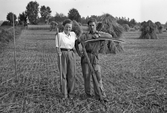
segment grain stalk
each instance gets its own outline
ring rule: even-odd
[[[17,75],[17,67],[16,54],[16,45],[15,32],[15,26],[14,17],[14,13],[13,15],[13,32],[14,46],[14,57],[13,55],[14,59],[14,69],[15,73],[14,71],[15,75],[15,76],[5,81],[0,83],[0,85],[4,85],[3,84],[8,82],[16,77],[17,78],[18,78]]]
[[[13,15],[13,29],[14,41],[14,58],[15,70],[15,75],[17,78],[17,67],[16,54],[16,45],[15,32],[15,26],[14,17],[14,13]]]
[[[59,41],[60,39],[58,38],[60,38],[58,34],[59,30],[57,28],[56,31],[57,39],[56,39],[58,43],[58,57],[59,63],[58,61],[59,65],[59,69],[60,81],[60,91],[62,92],[64,88],[63,89],[62,78],[62,67],[61,56],[62,54]]]

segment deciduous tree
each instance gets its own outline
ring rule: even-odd
[[[43,19],[43,20],[48,22],[49,17],[50,17],[52,11],[51,11],[50,7],[47,7],[43,5],[42,7],[41,5],[40,12],[41,16]]]
[[[39,8],[38,10],[39,4],[35,1],[30,1],[26,7],[26,10],[29,22],[32,24],[37,24],[38,16]]]
[[[62,13],[57,13],[56,11],[56,14],[54,18],[56,22],[63,22],[66,18],[67,20],[67,16],[66,16]]]
[[[14,15],[14,20],[15,22],[17,18],[15,14],[11,12],[10,11],[7,15],[7,17],[6,17],[8,21],[9,21],[12,26],[13,23],[13,17]]]
[[[77,20],[75,21],[80,22],[81,18],[81,17],[77,9],[73,8],[69,10],[68,17],[69,18],[72,20]]]
[[[18,20],[19,22],[19,24],[26,25],[27,23],[27,16],[26,12],[22,12],[22,14],[19,14]]]

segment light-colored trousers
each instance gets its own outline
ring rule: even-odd
[[[61,82],[62,88],[61,86],[61,91],[64,97],[66,98],[70,95],[73,94],[75,83],[76,67],[76,56],[74,52],[72,51],[62,51],[61,59],[62,69],[62,78]],[[59,63],[60,64],[59,60],[58,61],[58,65]],[[60,65],[59,64],[59,69],[60,69]]]

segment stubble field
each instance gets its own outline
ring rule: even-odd
[[[6,47],[0,49],[0,112],[5,113],[167,113],[167,75],[166,77],[167,70],[167,33],[160,34],[158,40],[138,39],[140,32],[128,32],[124,33],[124,37],[125,43],[123,43],[124,48],[124,52],[114,55],[100,55],[100,63],[102,67],[102,74],[104,87],[109,101],[108,103],[101,103],[93,98],[87,99],[84,93],[83,81],[80,64],[80,59],[77,54],[77,72],[76,79],[75,96],[74,100],[64,100],[61,98],[61,94],[59,90],[59,79],[57,63],[57,56],[55,50],[55,42],[54,44],[55,33],[45,30],[23,30],[16,43],[16,62],[17,70],[15,73],[14,52],[14,47],[12,42]]]

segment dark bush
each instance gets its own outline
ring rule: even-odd
[[[3,43],[7,43],[13,40],[13,28],[12,28],[5,30],[6,29],[2,29],[0,33],[0,42]],[[16,39],[21,33],[22,28],[20,27],[16,27],[15,29],[15,33]]]
[[[4,21],[1,25],[2,26],[10,26],[12,24],[8,21]]]

